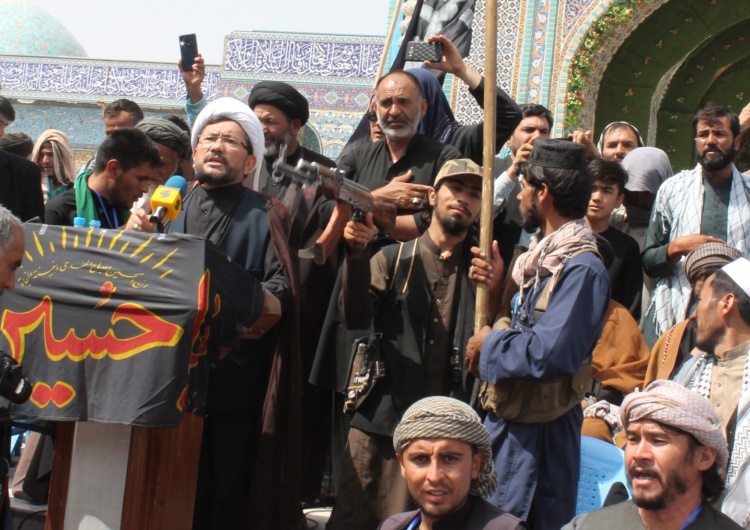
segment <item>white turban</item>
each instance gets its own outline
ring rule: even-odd
[[[223,118],[238,123],[245,132],[250,140],[253,154],[256,158],[256,164],[254,170],[253,180],[256,181],[261,170],[265,147],[265,141],[261,123],[253,111],[246,105],[238,100],[228,97],[223,97],[215,100],[208,104],[198,115],[193,126],[191,140],[192,148],[196,147],[200,134],[207,123],[216,121]]]

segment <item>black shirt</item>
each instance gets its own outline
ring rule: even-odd
[[[611,298],[626,307],[637,322],[640,320],[643,282],[643,275],[640,248],[635,239],[612,226],[599,234],[609,242],[614,252],[614,258],[608,270],[611,289]]]
[[[418,133],[411,140],[404,155],[394,163],[385,139],[361,146],[345,154],[338,162],[338,168],[346,172],[346,177],[372,190],[380,188],[388,184],[390,180],[411,170],[413,174],[412,183],[416,184],[431,185],[443,164],[449,160],[461,158],[461,154],[455,147],[441,143]],[[326,226],[334,206],[334,201],[325,201],[320,208],[321,227]],[[422,231],[427,226],[421,226]]]
[[[74,226],[73,221],[77,214],[75,189],[70,189],[46,202],[44,218],[46,224],[65,226]],[[125,225],[129,217],[124,215],[123,209],[112,206],[103,196],[100,201],[95,199],[96,210],[98,218],[101,222],[101,228],[112,229]]]

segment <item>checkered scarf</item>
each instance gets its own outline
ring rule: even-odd
[[[750,356],[748,356],[745,363],[737,412],[737,416],[732,453],[727,472],[725,492],[721,511],[745,528],[750,527],[750,458]],[[685,386],[690,389],[709,399],[713,368],[717,360],[715,356],[707,353],[702,353],[696,359],[691,368],[685,376]]]
[[[458,440],[474,446],[478,452],[485,456],[478,480],[472,480],[471,493],[481,497],[489,497],[497,487],[497,478],[492,457],[489,434],[477,414],[469,405],[449,397],[436,396],[422,399],[408,408],[396,429],[393,438],[394,448],[397,453],[401,453],[405,447],[415,440],[420,439],[448,438]]]

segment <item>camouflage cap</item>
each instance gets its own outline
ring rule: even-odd
[[[477,178],[481,181],[483,177],[483,171],[482,167],[478,165],[470,159],[456,159],[447,161],[441,168],[434,181],[433,186],[436,190],[438,188],[443,180],[459,176],[472,176]]]

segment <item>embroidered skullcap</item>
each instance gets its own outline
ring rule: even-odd
[[[191,148],[189,135],[178,126],[166,118],[154,116],[149,116],[140,121],[135,128],[142,130],[151,140],[174,150],[180,159],[186,159],[190,154]]]
[[[191,141],[192,147],[196,147],[200,134],[207,123],[223,119],[234,121],[240,125],[250,140],[252,152],[256,157],[256,165],[254,169],[254,179],[260,173],[261,165],[263,158],[265,143],[262,127],[258,118],[250,108],[234,98],[224,97],[215,100],[208,104],[198,115],[193,126]]]
[[[700,275],[704,272],[713,272],[741,257],[741,252],[735,248],[721,242],[708,242],[696,248],[688,254],[685,260],[685,271],[689,282],[693,284],[698,280]]]
[[[28,135],[22,132],[16,132],[14,133],[8,133],[1,137],[0,138],[0,150],[11,153],[24,158],[28,157],[31,153],[34,147],[34,142]]]
[[[542,167],[586,171],[587,164],[585,147],[581,144],[559,139],[553,139],[539,138],[534,143],[532,151],[528,161],[528,164]]]
[[[293,119],[299,119],[304,126],[309,118],[309,107],[306,98],[299,92],[289,84],[277,81],[263,81],[254,86],[248,98],[248,105],[251,109],[260,104],[267,104],[278,108]]]
[[[497,485],[497,478],[492,457],[489,434],[477,414],[470,406],[453,398],[436,396],[422,399],[408,408],[395,431],[393,440],[395,452],[400,453],[414,440],[421,439],[447,438],[461,441],[474,446],[478,452],[485,456],[478,480],[472,480],[471,493],[481,497],[487,497],[493,493]]]
[[[602,151],[604,138],[607,132],[614,127],[615,128],[619,128],[625,126],[629,128],[636,134],[638,147],[643,147],[644,145],[641,135],[637,128],[633,125],[627,122],[623,121],[617,121],[609,124],[603,129],[598,141],[597,146],[600,152]]]
[[[750,262],[742,256],[721,268],[749,297],[750,295]]]
[[[719,467],[726,466],[728,459],[728,447],[723,427],[711,403],[699,394],[673,381],[665,380],[656,380],[650,384],[641,392],[636,391],[626,396],[621,406],[621,415],[623,424],[626,429],[631,421],[652,421],[677,429],[694,436],[700,444],[716,449]]]

